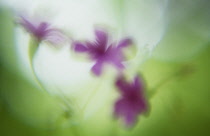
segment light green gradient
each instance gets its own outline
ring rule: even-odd
[[[166,78],[184,66],[186,65],[195,70],[187,74],[183,73],[183,75],[172,77],[156,90],[157,92],[150,100],[150,112],[146,115],[140,116],[138,124],[133,129],[127,129],[123,127],[122,123],[113,120],[112,113],[113,96],[110,93],[110,98],[106,100],[106,105],[99,108],[95,114],[86,120],[81,121],[79,125],[70,123],[71,118],[60,105],[59,101],[45,92],[39,90],[29,81],[22,77],[17,66],[15,50],[14,49],[13,28],[14,26],[12,18],[8,13],[1,9],[0,16],[1,20],[0,43],[0,113],[0,135],[5,136],[89,136],[159,136],[167,135],[172,136],[202,136],[209,135],[210,113],[209,102],[210,104],[210,83],[209,85],[210,75],[209,69],[210,65],[210,48],[208,43],[205,50],[201,49],[184,62],[162,61],[155,58],[147,61],[138,68],[145,78],[148,90],[149,89],[153,88]],[[182,48],[191,48],[190,43],[192,39],[196,41],[200,41],[200,37],[196,35],[191,39],[190,34]],[[166,52],[174,49],[167,46],[168,50],[163,50]],[[112,87],[106,86],[107,90],[112,89]],[[172,39],[175,39],[172,35]]]

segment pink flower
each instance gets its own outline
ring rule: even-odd
[[[144,89],[143,84],[139,77],[140,76],[136,76],[132,82],[130,83],[125,80],[124,77],[120,76],[121,77],[118,77],[115,84],[119,91],[121,95],[119,99],[116,102],[114,106],[114,111],[115,117],[119,118],[123,118],[124,122],[125,122],[126,126],[130,127],[134,125],[136,123],[137,119],[137,118],[141,113],[146,112],[148,108],[145,97],[144,96]]]
[[[66,40],[66,36],[59,30],[55,28],[51,28],[50,24],[46,22],[32,22],[25,18],[26,17],[21,17],[20,22],[19,20],[19,24],[23,26],[23,28],[35,37],[39,42],[44,41],[50,42],[51,44],[56,45],[62,43]]]
[[[87,41],[83,43],[77,41],[73,43],[75,52],[86,53],[89,55],[90,59],[96,62],[92,68],[92,72],[96,75],[98,76],[102,73],[102,69],[105,64],[106,63],[114,65],[117,69],[121,70],[124,69],[124,65],[122,63],[124,60],[124,56],[122,50],[124,48],[128,46],[132,43],[131,39],[127,38],[120,40],[120,42],[116,44],[116,43],[113,42],[109,44],[108,42],[109,38],[107,32],[103,30],[96,29],[95,32],[96,41],[92,42]]]

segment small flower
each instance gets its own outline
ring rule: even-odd
[[[23,26],[25,30],[32,34],[36,39],[39,42],[43,41],[47,41],[52,44],[55,45],[63,43],[66,39],[66,36],[59,30],[55,28],[51,28],[50,24],[46,22],[32,22],[25,18],[26,17],[21,17],[20,22],[19,20],[19,24]]]
[[[103,67],[105,63],[108,63],[113,65],[120,70],[122,70],[124,67],[125,66],[121,63],[123,62],[125,57],[124,56],[122,50],[123,48],[128,46],[131,45],[132,42],[130,38],[127,38],[120,40],[120,42],[116,44],[116,43],[113,42],[109,44],[108,42],[109,40],[108,33],[103,30],[96,29],[95,32],[96,41],[95,42],[91,42],[87,41],[83,43],[81,42],[77,42],[77,41],[73,43],[74,49],[77,52],[85,52],[89,54],[90,59],[96,61],[96,62],[92,68],[93,69],[91,69],[94,74],[98,76],[101,74],[102,70]]]
[[[133,82],[130,83],[125,80],[124,77],[120,76],[121,77],[118,77],[115,83],[115,84],[119,91],[121,95],[121,96],[116,102],[114,106],[114,113],[117,118],[119,117],[123,118],[124,122],[125,122],[126,126],[130,127],[134,125],[137,120],[137,116],[144,112],[146,112],[148,108],[145,97],[144,96],[144,89],[143,84],[139,77],[140,76],[136,76],[133,81]]]

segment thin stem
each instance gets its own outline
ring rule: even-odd
[[[34,76],[38,84],[41,88],[43,90],[49,94],[49,92],[48,92],[46,87],[45,87],[41,81],[41,79],[39,79],[37,73],[35,71],[33,61],[31,61],[31,68]],[[71,111],[72,110],[71,106],[70,106],[68,101],[63,93],[60,91],[61,92],[58,98],[59,98],[66,107]]]
[[[154,96],[162,86],[170,82],[178,77],[188,75],[192,73],[193,71],[194,73],[194,69],[192,69],[192,66],[186,65],[182,67],[179,69],[179,70],[168,76],[157,84],[156,86],[151,89],[150,90],[149,95],[151,98],[154,97]]]
[[[92,99],[95,95],[99,89],[99,88],[101,84],[99,82],[99,84],[96,88],[91,94],[87,100],[85,104],[82,108],[81,111],[84,112],[84,111],[87,107],[87,106],[91,101]]]
[[[35,79],[40,87],[41,87],[42,91],[43,89],[44,91],[50,93],[47,90],[47,89],[43,84],[41,80],[37,74],[35,70],[35,68],[33,60],[35,54],[39,44],[40,43],[33,39],[30,40],[30,45],[28,53],[29,53],[30,66],[33,74],[35,78]],[[65,106],[66,106],[69,111],[67,112],[72,111],[72,109],[70,105],[69,106],[69,102],[65,95],[64,95],[62,91],[59,92],[61,92],[58,98],[59,98],[59,101],[60,99]],[[79,136],[79,135],[76,129],[72,129],[72,131],[75,136]],[[59,118],[56,122],[56,123],[60,121],[60,120]],[[73,128],[72,125],[71,127]]]
[[[176,74],[173,74],[167,77],[163,80],[160,82],[154,87],[150,90],[149,95],[151,98],[155,96],[154,95],[159,91],[156,90],[158,90],[164,85],[173,80],[174,80],[174,76],[176,76]]]
[[[34,56],[38,47],[39,43],[39,42],[32,38],[30,41],[29,54],[30,66],[32,70],[32,72],[38,84],[41,88],[43,90],[46,92],[49,92],[46,90],[48,90],[43,84],[41,80],[37,74],[35,70],[34,62],[33,59],[34,61]],[[62,92],[60,96],[60,97],[63,102],[66,106],[67,107],[70,109],[71,109],[71,107],[68,103],[68,99],[67,101],[65,95],[64,96]]]

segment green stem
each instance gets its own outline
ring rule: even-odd
[[[92,99],[95,95],[99,89],[101,84],[100,82],[94,91],[93,91],[87,100],[85,104],[82,108],[81,110],[83,114],[84,112],[84,111],[87,107],[87,106],[91,101]]]
[[[186,65],[182,67],[179,69],[179,70],[168,76],[157,84],[156,86],[151,89],[150,88],[149,96],[150,98],[154,97],[154,96],[158,91],[161,87],[175,79],[181,76],[184,76],[192,73],[193,71],[194,73],[194,69],[190,68],[193,66],[188,67],[190,66]]]
[[[38,47],[39,43],[39,42],[33,39],[31,39],[29,45],[30,46],[28,52],[30,62],[30,66],[32,70],[33,76],[34,74],[35,79],[40,87],[42,87],[40,88],[46,92],[48,92],[46,88],[43,84],[41,80],[38,76],[34,68],[35,68],[34,66],[33,59]],[[63,91],[60,91],[60,94],[58,98],[62,101],[62,104],[64,104],[68,110],[68,112],[72,111],[72,109],[70,105],[69,106],[69,102],[65,95],[61,92]],[[75,136],[78,136],[78,133],[76,129],[73,129],[72,132],[73,132]],[[56,122],[60,121],[60,120],[59,118]],[[71,127],[73,128],[72,125]]]
[[[170,81],[174,80],[174,76],[176,76],[176,74],[173,74],[169,76],[164,79],[160,82],[154,87],[150,90],[149,95],[150,98],[154,97],[154,96],[162,86],[170,82]]]
[[[46,92],[48,92],[47,89],[43,84],[41,80],[37,74],[35,70],[35,65],[34,67],[33,59],[38,47],[39,43],[37,40],[31,39],[30,42],[29,47],[30,45],[29,50],[29,52],[30,66],[32,70],[32,72],[38,84],[41,88],[43,90]],[[68,100],[66,100],[65,94],[64,96],[62,92],[60,96],[60,97],[63,102],[66,106],[67,107],[70,109],[72,109],[69,107],[72,107],[68,104]]]

